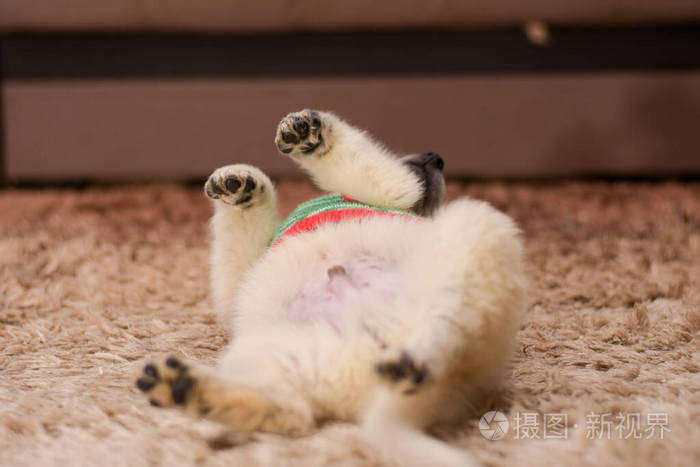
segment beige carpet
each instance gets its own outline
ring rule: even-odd
[[[207,287],[207,221],[210,207],[199,189],[161,186],[78,191],[0,191],[0,463],[4,465],[291,465],[381,465],[378,456],[364,444],[356,427],[345,424],[330,425],[310,438],[291,440],[264,435],[256,442],[237,446],[219,427],[149,406],[133,386],[132,376],[143,357],[170,351],[211,363],[228,338],[211,313]],[[502,392],[483,408],[504,411],[510,423],[505,439],[487,441],[477,428],[478,416],[447,436],[487,465],[700,465],[700,184],[617,184],[579,183],[539,185],[485,183],[449,186],[450,198],[461,192],[489,200],[518,219],[527,236],[532,304],[521,329],[517,352]],[[315,193],[308,185],[289,182],[279,186],[284,211]]]

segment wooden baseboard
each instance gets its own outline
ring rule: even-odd
[[[651,73],[479,76],[424,77],[182,80],[9,82],[4,85],[7,139],[7,176],[11,179],[117,179],[142,178],[163,179],[204,177],[214,168],[232,162],[249,162],[277,176],[298,173],[292,163],[277,153],[272,142],[277,121],[286,113],[305,107],[332,109],[401,153],[437,151],[447,160],[447,173],[454,176],[528,177],[611,173],[637,175],[699,173],[700,72],[680,73]]]
[[[0,157],[8,180],[63,179],[197,178],[205,175],[214,167],[233,161],[247,161],[280,176],[297,173],[292,163],[277,155],[271,141],[275,124],[284,113],[305,107],[330,109],[366,128],[399,152],[438,151],[446,157],[448,173],[455,176],[536,177],[596,173],[635,175],[700,173],[700,132],[700,24],[650,27],[554,27],[549,46],[533,45],[519,29],[268,34],[260,35],[150,34],[38,34],[0,35],[0,79],[4,128],[0,136]]]

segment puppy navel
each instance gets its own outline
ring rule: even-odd
[[[347,273],[344,267],[340,265],[336,265],[328,269],[327,273],[330,280],[332,280],[336,277],[339,276],[343,276],[347,274]]]

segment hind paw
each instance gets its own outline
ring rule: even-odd
[[[423,386],[429,378],[429,373],[428,366],[422,362],[416,361],[410,353],[405,351],[389,351],[378,361],[375,367],[376,371],[382,379],[390,385],[403,394],[410,395],[417,393]]]
[[[151,404],[157,407],[185,406],[191,399],[198,385],[198,379],[192,375],[190,369],[180,360],[172,356],[159,363],[147,363],[142,370],[142,374],[136,381],[137,388],[145,394]]]

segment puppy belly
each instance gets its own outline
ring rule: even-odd
[[[283,306],[283,316],[292,323],[300,325],[322,323],[328,324],[333,330],[340,334],[344,333],[349,323],[357,320],[365,309],[391,305],[400,289],[399,273],[398,268],[394,265],[367,257],[358,257],[325,267],[317,272],[315,276],[303,284],[299,291]]]

